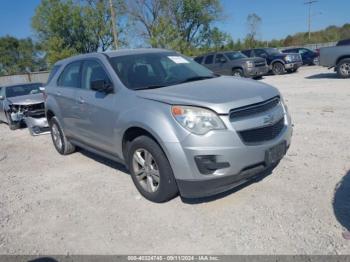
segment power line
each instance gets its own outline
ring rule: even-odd
[[[312,4],[316,3],[317,2],[319,1],[317,0],[308,0],[304,2],[304,5],[309,5],[308,23],[308,37],[309,41],[311,38],[311,16],[312,18],[311,13],[311,8]]]

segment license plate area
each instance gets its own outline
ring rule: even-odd
[[[273,165],[282,159],[286,152],[286,142],[281,142],[283,143],[278,144],[271,148],[265,151],[265,162],[267,166]]]

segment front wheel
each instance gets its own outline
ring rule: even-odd
[[[342,59],[338,64],[336,68],[337,75],[341,78],[349,78],[350,76],[350,59]]]
[[[285,68],[283,64],[284,63],[279,62],[275,62],[272,67],[272,71],[274,75],[281,75],[281,74],[285,73]]]
[[[148,200],[159,203],[168,201],[178,195],[178,188],[170,164],[163,151],[160,147],[154,140],[147,136],[140,136],[133,140],[128,148],[128,166],[134,183],[139,192]]]

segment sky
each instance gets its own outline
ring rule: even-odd
[[[265,40],[278,39],[297,32],[307,31],[308,6],[304,5],[305,0],[221,0],[224,13],[222,20],[216,23],[219,28],[232,36],[235,40],[244,38],[247,33],[246,17],[251,13],[255,13],[262,18],[262,22],[260,30],[260,39]],[[36,36],[31,28],[31,19],[40,0],[0,0],[0,36],[9,35],[21,38]],[[313,31],[325,28],[330,25],[342,25],[345,23],[350,23],[350,0],[318,0],[312,7],[312,29]]]

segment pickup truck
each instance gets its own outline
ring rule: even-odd
[[[320,49],[320,65],[325,67],[332,68],[336,71],[338,76],[341,78],[350,78],[350,39],[346,40],[343,40],[339,41],[337,45],[332,47],[325,47]]]
[[[249,57],[258,57],[266,59],[268,65],[271,72],[275,75],[280,75],[286,73],[286,72],[291,73],[296,72],[303,63],[300,54],[296,53],[290,53],[286,54],[281,52],[275,48],[259,48],[255,49],[251,49],[240,51]]]

